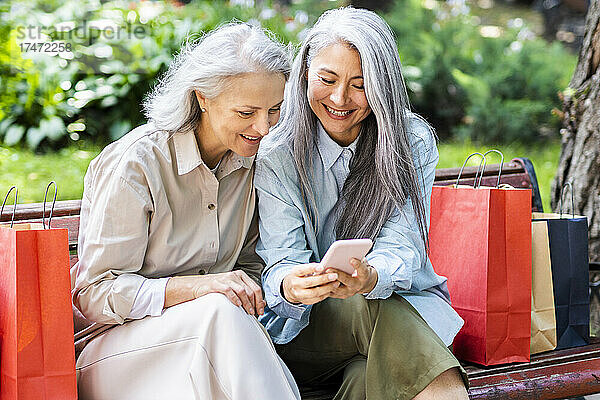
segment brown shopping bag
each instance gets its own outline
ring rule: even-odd
[[[529,361],[531,334],[531,190],[525,189],[479,187],[447,187],[434,186],[431,199],[430,248],[430,259],[437,273],[448,278],[448,285],[453,307],[464,320],[465,324],[454,340],[453,351],[459,359],[485,365]]]
[[[574,211],[568,215],[562,213],[562,207],[565,187],[572,184],[567,183],[561,192],[560,213],[556,214],[533,213],[534,220],[547,221],[550,250],[557,335],[557,350],[589,344],[590,328],[589,269],[588,246],[588,226],[587,217],[574,215]],[[571,188],[571,202],[573,207],[573,193]]]
[[[68,240],[67,229],[50,229],[41,224],[11,224],[0,226],[0,334],[2,338],[0,370],[0,400],[45,400],[53,399],[68,400],[77,398],[70,289]]]
[[[548,229],[546,221],[532,221],[532,285],[531,308],[531,354],[534,354],[555,349],[557,345],[557,339],[553,289],[550,256]]]

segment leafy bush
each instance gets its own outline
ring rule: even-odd
[[[282,6],[276,1],[233,0],[216,2],[205,0],[194,0],[189,4],[159,1],[97,0],[33,1],[0,3],[0,31],[5,39],[0,45],[0,138],[8,145],[25,144],[31,148],[57,148],[81,138],[100,144],[116,139],[143,121],[140,103],[159,75],[165,70],[186,37],[205,31],[234,18],[260,24],[274,32],[281,40],[298,43],[305,31],[325,9],[334,7],[348,1],[310,0],[294,0],[291,5]],[[461,0],[398,0],[390,11],[384,15],[396,33],[410,96],[414,107],[434,124],[440,135],[495,141],[528,141],[555,134],[559,122],[549,112],[560,105],[555,93],[566,86],[576,59],[558,45],[549,45],[532,35],[525,25],[498,29],[482,27]],[[22,53],[23,42],[61,41],[71,46],[71,50],[54,57],[34,52]],[[33,27],[33,37],[27,39],[28,28]],[[37,27],[43,27],[40,37],[35,35]]]
[[[550,113],[553,108],[561,108],[557,93],[567,86],[576,62],[575,56],[569,53],[558,43],[549,44],[536,37],[520,19],[511,20],[508,27],[481,26],[478,18],[471,15],[463,0],[450,0],[446,2],[408,0],[399,2],[385,17],[397,34],[399,50],[405,67],[409,95],[416,110],[429,118],[440,135],[489,142],[531,141],[551,137],[558,137],[559,120]]]
[[[0,83],[0,136],[8,146],[24,142],[32,149],[42,145],[57,147],[82,138],[102,143],[116,139],[143,121],[140,103],[159,75],[164,72],[181,45],[188,36],[195,37],[233,18],[263,25],[272,31],[283,41],[298,41],[297,37],[315,17],[299,9],[301,5],[275,10],[267,6],[253,7],[250,1],[213,2],[209,1],[196,1],[188,5],[158,1],[135,2],[118,0],[108,2],[68,0],[64,2],[47,2],[35,1],[10,6],[3,3],[0,30],[9,40],[0,44],[0,68],[2,72]],[[21,53],[24,42],[63,41],[72,49],[53,57],[35,52]],[[320,14],[327,2],[311,0],[313,11]],[[42,28],[42,37],[35,37],[38,27]],[[34,36],[28,38],[31,26]]]

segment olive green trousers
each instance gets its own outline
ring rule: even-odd
[[[300,385],[317,386],[342,380],[334,400],[365,400],[412,399],[439,375],[450,368],[458,367],[467,386],[466,374],[453,354],[410,304],[400,296],[394,294],[391,298],[380,300],[367,300],[360,294],[344,300],[329,298],[313,306],[309,325],[304,329],[289,343],[275,347]]]

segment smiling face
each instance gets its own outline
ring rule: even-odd
[[[321,50],[313,59],[307,72],[308,84],[307,96],[311,108],[331,138],[342,146],[346,146],[353,142],[359,134],[361,123],[371,112],[364,90],[364,82],[359,52],[345,44],[341,43],[335,43]]]
[[[226,152],[230,150],[241,156],[248,157],[255,155],[258,150],[260,141],[278,121],[280,113],[280,108],[283,98],[285,79],[283,75],[278,73],[248,73],[229,78],[224,90],[217,97],[210,99],[206,99],[196,92],[196,96],[200,106],[205,109],[196,132],[203,161],[210,167],[214,167]]]

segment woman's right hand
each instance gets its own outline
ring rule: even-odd
[[[300,303],[308,305],[318,303],[331,295],[332,291],[338,287],[340,283],[337,279],[338,277],[337,273],[323,273],[323,268],[317,263],[312,263],[308,264],[302,264],[294,267],[290,273],[286,275],[282,283],[282,293],[287,300],[292,303]]]
[[[179,276],[170,278],[167,284],[165,296],[165,308],[187,301],[195,299],[210,293],[220,293],[224,295],[236,306],[242,306],[247,313],[251,315],[263,315],[266,303],[263,299],[262,292],[260,286],[254,281],[243,271],[237,270],[228,272],[204,275],[184,276]]]

